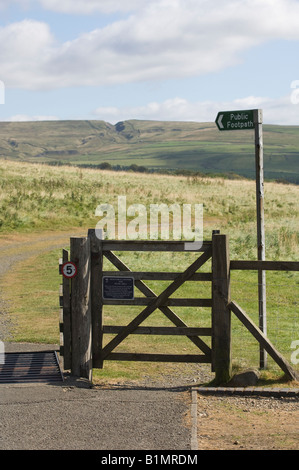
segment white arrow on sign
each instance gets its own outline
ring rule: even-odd
[[[224,114],[220,114],[217,122],[220,128],[223,129],[224,127],[222,123],[222,120],[224,116]]]

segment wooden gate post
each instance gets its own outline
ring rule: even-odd
[[[91,313],[90,290],[90,239],[86,237],[81,238],[77,237],[70,238],[70,261],[76,264],[77,270],[76,276],[72,279],[71,294],[72,328],[72,364],[71,371],[73,375],[86,378],[90,381],[92,380],[92,336]]]
[[[212,239],[212,369],[215,373],[215,383],[220,384],[228,382],[231,377],[231,313],[228,304],[230,301],[230,266],[228,236],[213,232]]]
[[[103,259],[102,240],[97,237],[95,229],[88,229],[88,236],[90,240],[91,256],[91,283],[90,287],[91,303],[92,329],[92,348],[93,368],[103,368],[103,361],[101,356],[103,337],[103,323],[102,314],[103,310],[102,287]]]

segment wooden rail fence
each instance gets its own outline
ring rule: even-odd
[[[299,262],[243,261],[230,261],[228,237],[213,231],[212,240],[204,242],[200,250],[193,248],[199,254],[195,261],[182,272],[138,272],[131,269],[114,253],[118,251],[184,252],[184,242],[176,241],[134,241],[100,240],[96,237],[95,230],[89,230],[87,237],[72,237],[70,241],[70,253],[64,249],[59,266],[71,260],[77,267],[77,275],[70,280],[64,277],[60,289],[60,353],[65,371],[69,369],[73,375],[92,379],[92,368],[103,368],[103,363],[110,360],[129,361],[182,362],[211,363],[211,367],[215,374],[215,383],[225,383],[231,378],[231,313],[234,313],[256,339],[273,358],[290,379],[298,379],[297,374],[261,331],[246,314],[230,297],[230,270],[299,270]],[[115,350],[130,334],[147,335],[184,335],[200,350],[195,354],[168,354],[115,352]],[[134,286],[145,296],[126,299],[103,298],[103,281],[105,277],[121,279],[132,278]],[[133,305],[143,307],[141,311],[129,324],[120,326],[104,325],[103,320],[103,305]],[[211,327],[188,327],[173,310],[174,306],[203,307],[211,307]],[[171,297],[186,281],[211,283],[211,298],[197,299]],[[170,327],[160,326],[141,326],[142,322],[149,317],[157,308],[175,325]],[[171,281],[167,288],[158,295],[145,284],[147,280]],[[118,271],[103,271],[103,260],[105,256]],[[197,271],[210,259],[212,268],[210,273]],[[113,338],[103,347],[103,338],[104,334],[114,334]],[[211,347],[204,342],[202,337],[211,337]]]

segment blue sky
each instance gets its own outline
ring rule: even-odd
[[[263,108],[265,124],[299,125],[299,0],[167,0],[0,0],[0,121],[70,119],[98,119],[114,123],[126,119],[141,119],[210,122],[214,121],[218,111]]]

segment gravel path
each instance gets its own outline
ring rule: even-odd
[[[208,396],[198,393],[197,408],[197,428],[198,450],[298,450],[299,434],[299,401],[298,396],[289,398],[285,397],[278,398],[274,397],[244,396]]]

